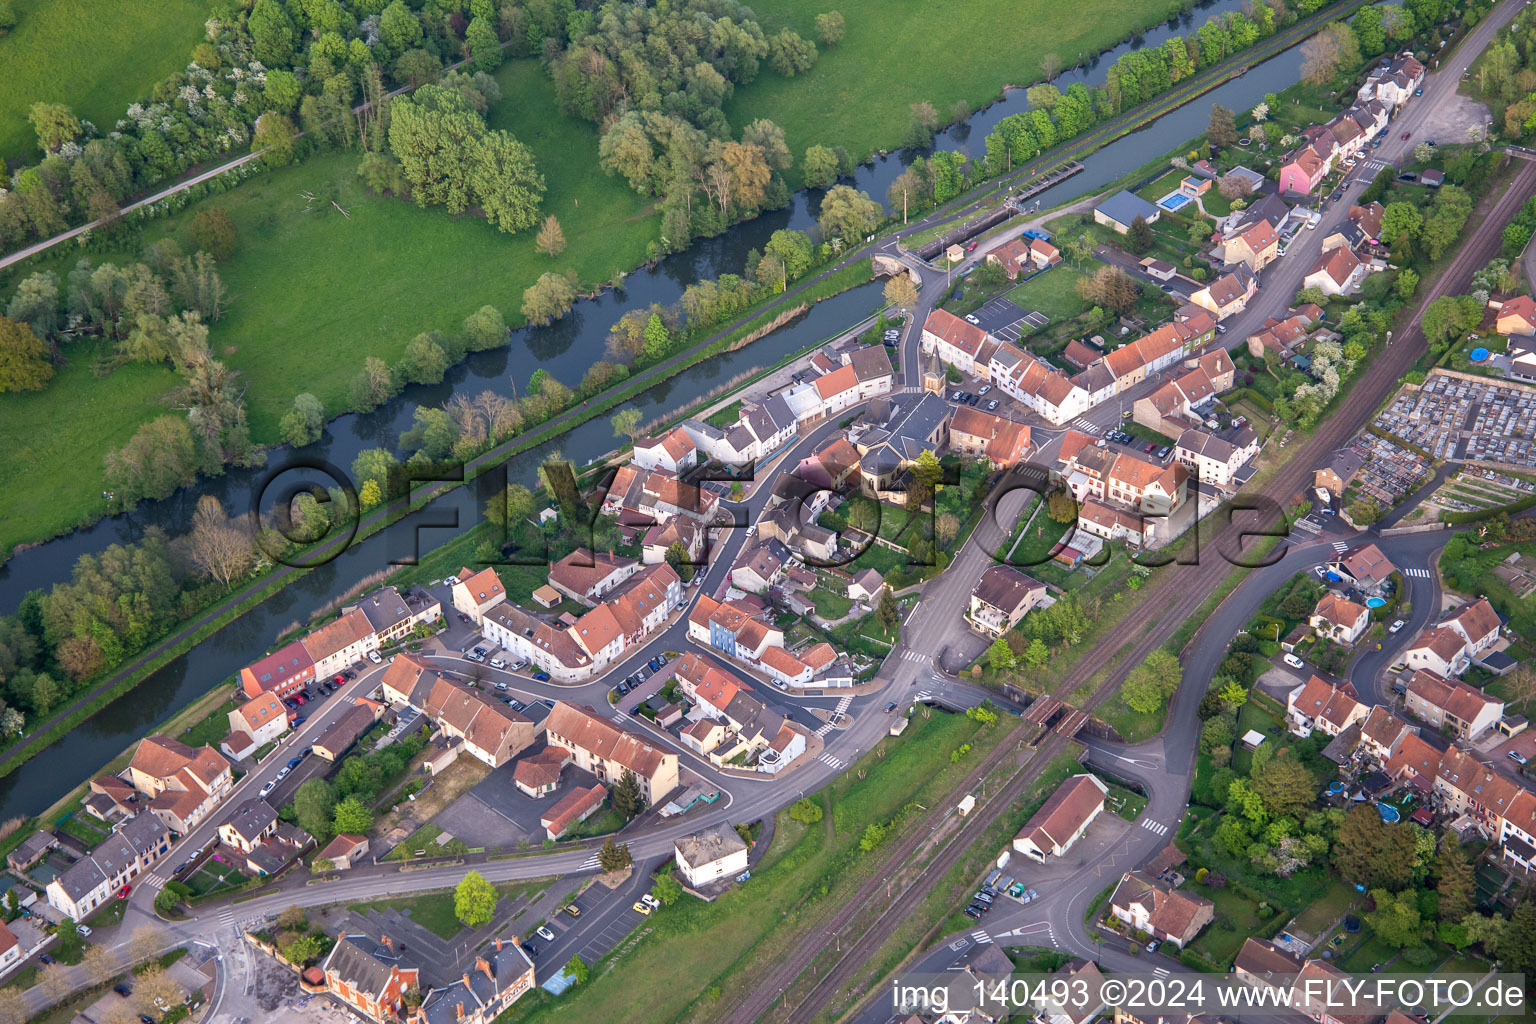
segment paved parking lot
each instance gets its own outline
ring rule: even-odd
[[[589,787],[598,780],[590,773],[568,764],[562,772],[559,785],[553,793],[539,798],[529,797],[513,784],[514,760],[495,770],[467,793],[457,799],[434,818],[433,822],[472,847],[511,847],[524,840],[536,845],[546,838],[539,819],[566,794],[578,786]],[[541,744],[520,755],[525,756],[542,748]]]
[[[1038,313],[1030,314],[1006,298],[1000,297],[988,301],[973,313],[982,328],[992,334],[1009,341],[1016,341],[1022,329],[1020,325],[1028,316],[1039,318],[1038,322],[1032,318],[1028,325],[1030,329],[1037,329],[1047,321]]]

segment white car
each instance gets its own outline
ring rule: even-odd
[[[648,891],[640,896],[641,901],[653,909],[659,909],[661,905],[660,901]]]
[[[262,797],[266,797],[276,786],[276,780],[272,780],[263,786],[259,795]]]
[[[291,769],[285,765],[279,772],[274,781],[280,781],[285,778],[291,773]]]
[[[1388,632],[1394,634],[1398,632],[1406,626],[1405,620],[1397,619],[1389,627]]]
[[[1305,667],[1305,662],[1294,654],[1288,652],[1283,655],[1283,661],[1288,665],[1297,669],[1301,669]]]
[[[538,936],[546,941],[553,941],[556,936],[547,926],[542,925],[535,931]]]
[[[77,932],[82,937],[89,938],[92,933],[92,929],[86,925],[82,924],[77,926]]]
[[[370,661],[375,664],[379,664],[382,662],[382,658],[377,651],[370,651],[367,656]]]
[[[489,663],[491,667],[498,669],[507,669],[507,662],[503,659],[498,657],[496,658],[492,658]]]
[[[460,581],[457,576],[449,575],[443,581],[450,586],[457,585]]]

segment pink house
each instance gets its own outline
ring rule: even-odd
[[[1331,164],[1331,135],[1324,135],[1295,150],[1280,170],[1279,187],[1282,194],[1309,194],[1327,173]]]

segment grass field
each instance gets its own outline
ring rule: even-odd
[[[347,909],[360,914],[373,911],[395,910],[444,940],[450,940],[464,928],[454,912],[454,895],[452,891],[443,891],[402,899],[377,901],[350,905]]]
[[[31,162],[40,157],[32,127],[25,118],[32,103],[39,101],[63,102],[106,134],[131,103],[146,97],[156,81],[184,66],[194,45],[202,39],[209,5],[205,0],[157,0],[140,3],[110,2],[106,0],[15,0],[18,23],[0,42],[0,128],[0,159]]]
[[[1090,304],[1077,293],[1077,283],[1092,275],[1103,264],[1096,260],[1088,260],[1083,271],[1063,263],[1013,288],[1003,296],[1025,311],[1038,311],[1056,322],[1071,319],[1089,308]]]
[[[276,442],[278,421],[299,391],[314,391],[332,415],[346,409],[348,384],[370,354],[394,362],[417,332],[458,328],[464,316],[488,302],[518,322],[522,291],[546,270],[572,268],[587,282],[606,281],[619,269],[640,263],[657,222],[641,198],[597,167],[596,134],[592,127],[555,113],[552,88],[535,61],[512,61],[498,73],[504,100],[489,114],[492,125],[510,129],[533,148],[549,187],[543,208],[559,217],[570,247],[558,261],[535,252],[532,232],[510,237],[476,219],[370,194],[355,177],[356,154],[325,155],[244,184],[237,190],[205,201],[146,228],[144,240],[186,235],[192,214],[204,206],[223,207],[239,227],[239,249],[220,271],[232,297],[230,312],[210,333],[219,357],[243,374],[254,437],[260,443]],[[99,380],[90,373],[91,349],[67,345],[70,363],[43,392],[0,396],[0,477],[9,483],[0,499],[0,548],[54,534],[103,512],[101,459],[127,442],[137,427],[167,410],[158,400],[177,384],[170,370],[131,365]],[[336,198],[349,218],[328,207],[304,215],[303,191]],[[78,254],[62,247],[50,261],[24,269],[47,267],[65,276]],[[104,256],[119,261],[136,258],[136,252]],[[77,471],[61,475],[52,468],[68,465]]]
[[[845,15],[846,35],[833,49],[821,45],[819,62],[806,74],[787,79],[766,70],[750,86],[738,90],[725,111],[731,123],[739,127],[756,118],[769,118],[782,126],[797,161],[810,144],[843,145],[859,161],[879,150],[896,148],[910,121],[910,104],[930,102],[947,123],[958,100],[975,110],[999,98],[1004,85],[1025,86],[1039,80],[1042,57],[1055,53],[1066,66],[1125,39],[1133,30],[1164,21],[1169,7],[1163,0],[1086,0],[1068,7],[1045,0],[953,0],[939,8],[909,0],[847,0],[833,5],[821,0],[770,0],[752,5],[769,36],[785,25],[814,40],[814,17],[833,8]],[[973,156],[981,151],[980,139],[972,139]]]

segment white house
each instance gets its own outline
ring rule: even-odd
[[[1014,849],[1041,863],[1051,856],[1062,856],[1085,833],[1089,825],[1102,813],[1108,787],[1093,774],[1079,774],[1063,782],[1047,801],[1031,818],[1013,840]]]
[[[725,878],[733,877],[748,869],[749,846],[731,826],[721,824],[684,837],[674,842],[675,859],[683,879],[690,887],[697,888]]]
[[[171,834],[155,815],[141,813],[125,821],[103,842],[48,883],[46,890],[49,904],[76,921],[81,921],[169,851],[171,842]]]
[[[469,617],[477,626],[483,621],[485,613],[506,599],[505,589],[494,567],[488,567],[474,573],[468,568],[460,568],[458,576],[459,582],[452,586],[452,602],[457,611]]]

